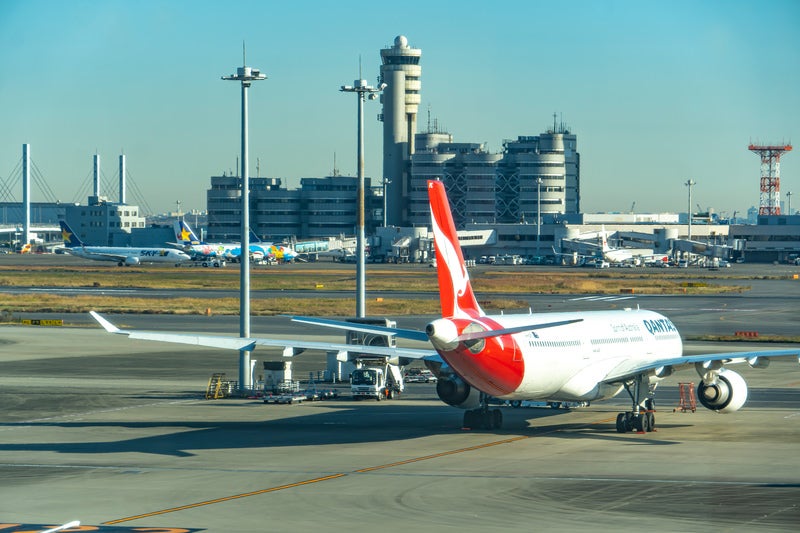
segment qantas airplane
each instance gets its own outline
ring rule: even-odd
[[[654,392],[659,381],[680,370],[693,368],[702,377],[696,391],[703,407],[725,414],[741,409],[747,398],[747,384],[739,374],[725,367],[731,363],[745,363],[757,368],[765,368],[773,358],[800,356],[800,350],[781,350],[719,353],[690,356],[682,355],[682,340],[674,324],[664,315],[639,309],[605,311],[487,315],[480,307],[473,292],[443,183],[428,181],[442,314],[422,331],[371,326],[310,317],[293,317],[294,321],[336,328],[431,342],[434,350],[340,344],[260,338],[241,338],[120,329],[93,311],[92,315],[108,332],[140,339],[245,350],[261,346],[283,347],[285,355],[312,349],[351,355],[355,353],[422,359],[438,377],[437,394],[445,403],[465,410],[463,427],[493,429],[502,427],[502,410],[488,408],[489,398],[505,400],[594,401],[611,398],[625,391],[630,399],[630,410],[618,414],[615,427],[619,433],[652,431],[655,426]]]
[[[211,243],[201,242],[190,226],[183,220],[175,220],[174,227],[177,241],[176,245],[181,247],[185,251],[193,255],[199,255],[203,257],[216,257],[228,260],[237,260],[241,253],[241,243]],[[249,250],[254,259],[261,260],[272,255],[277,261],[293,261],[298,255],[287,246],[263,243],[251,230]]]
[[[131,266],[143,263],[172,263],[176,266],[191,259],[185,252],[168,248],[115,247],[101,246],[86,246],[72,230],[65,221],[60,221],[61,230],[66,251],[72,255],[79,257],[95,260],[116,262],[120,266]]]

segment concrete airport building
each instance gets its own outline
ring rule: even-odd
[[[346,176],[330,176],[321,178],[302,178],[300,189],[286,189],[279,178],[250,178],[249,198],[250,202],[251,228],[258,237],[267,240],[291,240],[295,238],[324,238],[355,234],[358,178]],[[241,213],[241,179],[236,176],[224,176],[211,177],[211,188],[207,192],[208,241],[240,241]],[[365,178],[365,232],[372,235],[383,222],[383,196],[381,187],[373,187],[371,178]]]
[[[401,35],[395,38],[393,46],[381,50],[380,82],[387,84],[380,97],[382,112],[378,117],[383,123],[383,178],[390,182],[386,185],[387,205],[386,221],[389,226],[407,226],[410,185],[409,180],[409,163],[415,151],[415,139],[418,108],[421,101],[421,49],[410,47],[406,37]]]

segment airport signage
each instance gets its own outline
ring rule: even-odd
[[[26,325],[41,326],[63,326],[63,320],[59,319],[43,319],[45,320],[37,319],[23,319],[21,322]]]

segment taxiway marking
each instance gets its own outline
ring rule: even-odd
[[[370,472],[403,465],[487,448],[511,443],[530,438],[526,436],[519,436],[510,438],[443,452],[356,470],[347,473],[343,472],[287,484],[229,496],[214,499],[122,518],[103,522],[103,525],[113,525],[140,519],[224,502],[254,496],[265,494],[340,478],[353,474]]]

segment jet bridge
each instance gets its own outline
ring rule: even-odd
[[[725,259],[729,258],[733,249],[732,247],[725,245],[720,245],[696,241],[682,240],[677,239],[672,241],[672,247],[674,252],[686,253],[708,257],[710,258]]]

